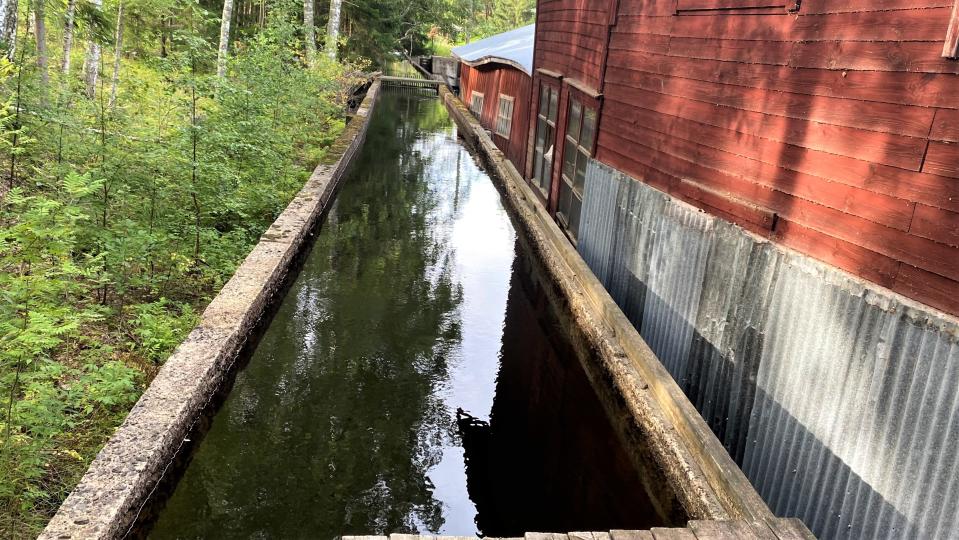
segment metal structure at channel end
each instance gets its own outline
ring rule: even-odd
[[[432,79],[426,79],[388,76],[380,76],[379,80],[384,91],[409,93],[434,96],[438,96],[440,82]]]

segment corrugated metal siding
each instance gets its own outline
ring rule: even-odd
[[[955,538],[959,524],[959,457],[959,327],[955,322],[794,252],[785,251],[722,220],[715,218],[594,161],[588,170],[579,245],[581,254],[690,398],[776,514],[799,517],[821,538]]]

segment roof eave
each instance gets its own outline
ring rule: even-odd
[[[521,71],[527,75],[532,76],[530,72],[521,64],[513,60],[495,56],[488,56],[482,57],[476,60],[466,60],[452,52],[452,56],[461,62],[471,67],[477,67],[488,64],[494,63],[503,64],[512,67]]]

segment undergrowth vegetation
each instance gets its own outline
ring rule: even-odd
[[[200,312],[307,178],[309,172],[345,125],[343,103],[360,67],[321,58],[307,66],[297,37],[296,4],[285,5],[275,4],[264,28],[235,46],[226,78],[215,76],[216,46],[206,36],[215,35],[218,19],[193,2],[176,5],[181,27],[164,40],[164,55],[128,53],[121,58],[123,76],[114,106],[110,102],[109,77],[101,76],[92,99],[78,74],[52,69],[46,83],[32,61],[38,54],[30,40],[20,39],[14,63],[0,59],[0,240],[0,538],[36,536],[167,357],[195,324]],[[112,65],[112,54],[106,54],[101,65]]]
[[[204,308],[299,188],[344,127],[347,96],[372,64],[396,58],[400,48],[418,55],[532,22],[535,3],[531,0],[143,0],[0,0],[0,538],[31,538],[41,530],[173,350],[193,328]]]

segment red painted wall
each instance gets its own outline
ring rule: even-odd
[[[479,121],[486,128],[492,132],[492,138],[497,146],[515,166],[518,171],[524,171],[526,164],[526,146],[527,148],[531,81],[529,76],[521,70],[502,64],[486,64],[477,68],[461,64],[460,81],[460,92],[463,102],[469,106],[473,90],[484,93],[484,109]],[[495,133],[498,108],[499,94],[514,97],[513,121],[509,140]]]
[[[534,57],[534,67],[543,68],[562,73],[564,77],[577,79],[590,88],[600,88],[606,41],[609,30],[610,9],[608,0],[540,0],[537,7],[536,47]]]
[[[738,12],[725,10],[677,13],[678,0],[620,0],[607,6],[608,50],[598,49],[580,33],[599,36],[605,2],[590,2],[590,9],[573,10],[584,1],[555,0],[539,2],[545,24],[537,28],[536,67],[589,81],[597,73],[603,75],[596,89],[603,94],[596,157],[636,178],[782,244],[949,313],[959,314],[959,62],[941,58],[954,0],[804,0],[797,14],[783,8]],[[565,42],[574,49],[564,56],[552,50]],[[571,66],[571,58],[591,60],[582,66]]]

